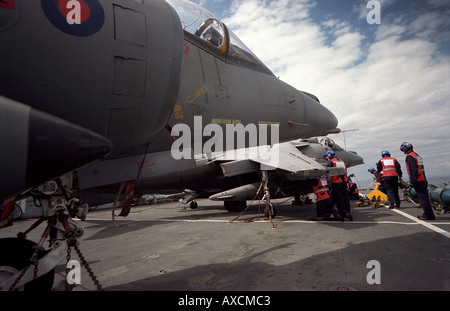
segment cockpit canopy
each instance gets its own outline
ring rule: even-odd
[[[207,48],[226,60],[228,62],[247,67],[272,75],[273,74],[251,51],[231,30],[211,13],[202,7],[187,0],[166,0],[177,12],[180,18],[185,34],[190,37],[203,39],[198,41]]]
[[[325,137],[320,140],[320,143],[322,146],[332,148],[330,149],[334,150],[336,149],[336,145],[334,141],[331,138]]]

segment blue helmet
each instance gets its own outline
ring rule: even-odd
[[[372,173],[372,174],[376,171],[375,168],[372,167],[368,169],[368,172]]]
[[[413,146],[412,144],[407,142],[403,142],[400,147],[400,150],[403,152],[407,152],[411,150],[413,150]]]
[[[387,157],[386,156],[390,157],[390,152],[386,150],[384,150],[381,152],[381,156],[383,157]]]
[[[327,153],[327,157],[330,159],[334,158],[335,156],[336,158],[335,152],[333,151],[328,151]]]

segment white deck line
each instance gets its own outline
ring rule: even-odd
[[[446,231],[427,222],[419,219],[416,217],[410,215],[402,211],[397,209],[393,209],[393,211],[416,222],[417,223],[422,225],[434,231],[443,235],[448,238],[450,238],[450,232]]]

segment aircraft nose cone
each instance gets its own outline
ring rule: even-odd
[[[106,156],[112,149],[112,143],[104,137],[84,128],[44,112],[34,109],[29,106],[4,97],[0,96],[0,145],[3,149],[0,153],[0,200],[17,193],[19,193],[52,179],[72,171],[82,166]]]
[[[305,124],[318,124],[319,128],[312,126],[305,126],[305,132],[306,136],[312,137],[313,136],[325,136],[329,134],[336,134],[340,132],[340,129],[336,126],[338,126],[338,121],[335,115],[318,101],[305,94],[303,95],[305,103],[308,108],[307,116],[306,114],[305,119]]]
[[[60,119],[46,113],[32,109],[30,114],[27,172],[27,186],[33,186],[42,182],[56,177],[71,171],[94,161],[102,158],[111,152],[112,148],[112,142],[104,137],[91,131]]]
[[[354,165],[357,165],[364,164],[364,159],[360,156],[357,154],[355,153],[357,152],[350,151],[351,155],[352,154]]]

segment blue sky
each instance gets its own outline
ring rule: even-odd
[[[230,29],[282,80],[301,90],[315,94],[337,117],[341,130],[360,129],[347,137],[347,149],[357,151],[367,163],[349,170],[361,179],[371,178],[367,170],[377,162],[383,149],[389,150],[394,157],[398,158],[406,175],[404,156],[398,148],[403,141],[410,141],[424,160],[427,175],[450,175],[450,112],[450,2],[446,0],[380,0],[381,14],[381,24],[367,24],[366,16],[371,9],[367,7],[368,0],[271,0],[197,0],[193,2],[201,5],[225,22]],[[329,136],[343,146],[343,134]]]

